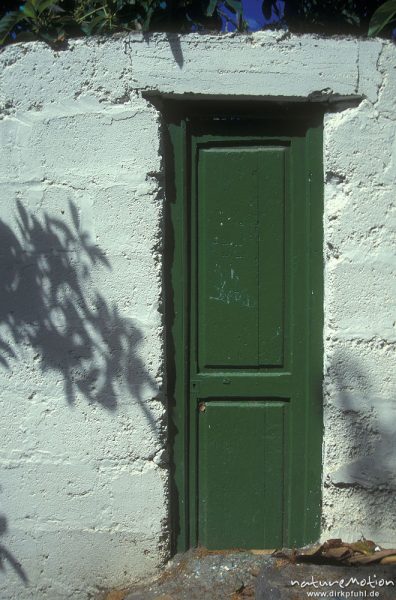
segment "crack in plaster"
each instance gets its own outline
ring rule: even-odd
[[[385,71],[380,68],[380,64],[382,56],[384,52],[385,45],[384,42],[382,42],[380,50],[377,57],[376,66],[377,71],[381,74],[382,78],[381,82],[380,83],[377,88],[377,99],[373,104],[373,106],[377,109],[381,94],[383,88],[385,84],[387,75],[386,71]]]

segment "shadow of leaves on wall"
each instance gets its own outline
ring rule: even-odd
[[[21,565],[13,555],[10,551],[9,551],[0,543],[0,571],[5,571],[7,564],[10,565],[24,583],[28,585],[28,578],[24,570]],[[7,520],[4,515],[0,515],[0,537],[6,534],[8,529]]]
[[[91,272],[94,267],[102,267],[110,270],[111,266],[105,255],[92,241],[88,233],[81,231],[78,212],[73,203],[69,203],[70,218],[59,219],[44,213],[42,220],[28,213],[19,201],[16,208],[16,231],[0,219],[0,267],[1,281],[0,308],[0,363],[7,369],[12,361],[18,360],[19,350],[29,347],[35,350],[35,358],[43,372],[50,370],[59,374],[67,402],[73,404],[79,392],[91,403],[98,403],[107,410],[115,411],[121,395],[137,400],[151,426],[156,430],[156,425],[144,402],[148,387],[153,397],[158,396],[158,385],[146,368],[138,353],[144,335],[131,320],[122,317],[116,305],[107,301],[92,285]]]
[[[391,408],[392,403],[380,397],[363,367],[359,365],[357,361],[336,351],[331,368],[332,379],[337,391],[336,397],[337,401],[336,405],[342,412],[342,417],[350,435],[349,439],[345,440],[345,444],[351,449],[351,456],[348,463],[338,468],[334,475],[335,482],[339,484],[360,486],[366,489],[375,489],[379,486],[390,484],[394,479],[394,470],[396,435],[391,423],[392,414],[386,412],[386,407]]]
[[[335,350],[328,368],[329,392],[332,398],[331,407],[334,412],[333,423],[327,425],[329,442],[338,456],[338,465],[331,474],[325,485],[348,492],[344,495],[353,507],[358,505],[360,511],[347,514],[350,523],[357,524],[356,540],[366,526],[376,543],[381,541],[376,536],[382,536],[386,517],[394,514],[396,508],[394,491],[395,485],[396,434],[393,424],[392,402],[377,389],[367,368],[352,356],[345,349]]]
[[[39,216],[29,213],[18,200],[12,225],[0,219],[0,364],[5,380],[21,370],[17,380],[23,379],[24,362],[32,363],[43,373],[56,373],[55,382],[62,386],[67,403],[72,406],[78,398],[100,406],[113,415],[117,410],[120,402],[137,404],[155,436],[160,435],[161,427],[150,411],[147,400],[158,397],[160,387],[139,354],[144,341],[143,333],[130,318],[123,317],[114,302],[109,302],[93,283],[94,270],[103,269],[110,271],[111,265],[108,259],[82,228],[76,206],[70,202],[68,210],[60,210],[61,219],[43,212]],[[10,565],[24,583],[28,583],[27,576],[17,559],[0,543],[0,572]],[[7,518],[0,514],[0,536],[7,535]],[[57,398],[60,392],[53,390]]]

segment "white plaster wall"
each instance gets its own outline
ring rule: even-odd
[[[396,546],[396,331],[396,202],[396,46],[385,43],[377,55],[377,93],[365,97],[358,107],[327,115],[325,121],[325,248],[326,256],[325,279],[325,428],[323,536],[355,538],[361,534],[384,545]],[[366,42],[363,52],[365,56],[376,47]]]
[[[141,93],[152,92],[203,97],[219,96],[328,101],[325,122],[325,395],[323,538],[338,535],[351,540],[363,534],[380,542],[395,543],[395,428],[394,203],[396,171],[396,50],[392,43],[260,33],[249,36],[171,35],[133,35],[70,42],[66,50],[54,51],[42,43],[9,46],[0,53],[0,243],[3,296],[0,300],[0,330],[2,442],[0,452],[0,539],[4,570],[0,572],[0,597],[6,599],[80,600],[93,597],[101,589],[126,586],[135,579],[154,572],[167,556],[167,514],[166,414],[162,383],[164,370],[161,275],[162,212],[163,198],[159,115]],[[340,99],[356,99],[355,104],[333,104]]]

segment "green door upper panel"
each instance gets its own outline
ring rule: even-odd
[[[282,367],[284,363],[285,253],[286,158],[289,148],[280,146],[276,147],[237,146],[205,148],[199,150],[198,171],[198,370],[215,368],[238,369],[265,367]]]

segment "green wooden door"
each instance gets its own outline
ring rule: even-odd
[[[171,283],[167,296],[167,310],[172,322],[168,350],[173,456],[173,530],[178,551],[198,544],[211,548],[267,548],[308,543],[319,536],[321,462],[322,284],[322,259],[321,126],[318,118],[295,112],[292,119],[273,113],[270,118],[215,111],[210,114],[169,118],[170,145],[167,164],[167,194],[170,210],[167,236]]]

